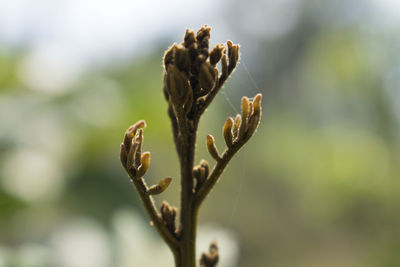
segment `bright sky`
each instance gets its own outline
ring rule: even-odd
[[[182,0],[167,1],[159,0],[155,1],[135,0],[13,0],[0,0],[0,43],[15,46],[28,43],[34,47],[41,47],[64,50],[81,58],[88,59],[107,59],[107,57],[114,57],[123,56],[130,52],[151,47],[159,37],[182,37],[185,27],[197,28],[206,22],[211,23],[218,23],[216,19],[221,6],[226,1],[218,1],[206,0],[201,2]]]

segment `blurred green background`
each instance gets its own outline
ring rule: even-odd
[[[139,119],[146,119],[144,150],[152,152],[152,163],[146,180],[153,184],[165,175],[174,177],[173,184],[156,202],[166,199],[174,205],[179,205],[179,187],[178,164],[162,92],[162,73],[161,58],[165,49],[174,42],[181,42],[186,26],[196,30],[204,24],[212,25],[211,46],[230,39],[241,45],[241,63],[202,120],[198,137],[197,163],[203,158],[213,163],[205,148],[205,136],[210,133],[215,136],[220,150],[224,145],[221,132],[226,117],[235,115],[240,108],[240,96],[263,92],[263,118],[257,133],[233,160],[201,209],[198,249],[204,251],[211,240],[218,239],[221,256],[220,266],[273,267],[400,267],[400,144],[399,140],[400,104],[400,2],[393,0],[300,0],[146,1],[15,0],[0,2],[0,267],[90,267],[173,266],[170,252],[155,232],[118,160],[119,146],[126,128]]]

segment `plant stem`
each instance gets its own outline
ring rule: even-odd
[[[196,267],[196,262],[195,248],[196,240],[196,220],[197,215],[194,211],[193,177],[192,172],[194,164],[195,147],[196,139],[197,125],[188,126],[188,120],[185,120],[186,126],[181,128],[180,143],[180,151],[179,155],[181,170],[181,211],[180,215],[181,233],[181,258],[182,266],[189,267]]]

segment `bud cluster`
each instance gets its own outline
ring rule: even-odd
[[[200,188],[203,183],[205,182],[209,175],[210,169],[208,162],[204,160],[203,159],[200,163],[200,165],[195,166],[193,169],[193,175],[196,181],[196,191]]]
[[[237,149],[249,140],[256,130],[259,124],[261,117],[261,103],[262,95],[258,94],[254,97],[254,100],[250,102],[249,98],[245,97],[242,98],[241,109],[241,115],[238,113],[234,121],[231,117],[227,119],[223,127],[223,134],[225,142],[227,146],[227,152],[233,149]],[[223,156],[221,156],[215,144],[215,140],[212,135],[208,135],[206,139],[207,148],[210,154],[217,162],[222,160]]]
[[[164,66],[165,70],[164,77],[164,94],[170,105],[174,108],[176,115],[185,114],[196,112],[204,102],[207,95],[214,90],[219,88],[236,66],[239,59],[239,46],[234,44],[229,40],[226,47],[224,44],[218,44],[209,52],[210,27],[204,26],[196,34],[192,31],[187,29],[182,43],[172,45],[166,52],[164,56]],[[220,76],[216,65],[221,61],[221,72]]]
[[[142,127],[143,128],[147,126],[144,120],[141,120],[128,128],[125,134],[124,140],[121,146],[120,158],[122,163],[124,167],[128,172],[132,172],[138,177],[142,177],[146,173],[148,168],[150,164],[150,152],[146,152],[142,153],[143,133]]]
[[[149,168],[150,162],[150,152],[146,152],[142,153],[143,133],[143,129],[146,125],[145,121],[141,120],[131,126],[126,130],[123,143],[121,145],[120,159],[125,169],[128,173],[132,174],[133,179],[138,179],[144,176]],[[150,195],[154,195],[159,194],[165,191],[171,183],[172,179],[171,177],[166,177],[161,179],[158,184],[148,187],[142,180],[144,190],[146,194]]]
[[[175,221],[177,212],[177,208],[175,207],[171,207],[168,202],[164,201],[163,201],[160,207],[161,215],[167,227],[171,233],[175,233]]]

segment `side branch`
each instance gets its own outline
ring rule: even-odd
[[[195,198],[195,206],[198,208],[202,202],[210,192],[219,179],[219,178],[227,165],[236,152],[247,142],[257,129],[261,116],[261,93],[255,96],[253,101],[250,101],[247,97],[243,97],[241,107],[242,111],[241,115],[237,114],[235,121],[231,118],[228,118],[223,128],[223,134],[227,147],[221,157],[216,149],[214,138],[210,135],[207,136],[207,144],[208,150],[212,157],[216,160],[216,164],[211,173],[203,183],[197,188]]]
[[[131,179],[143,203],[146,210],[150,217],[153,224],[162,237],[174,253],[174,257],[178,257],[179,251],[179,241],[173,229],[175,228],[170,226],[175,223],[170,220],[167,224],[164,218],[163,210],[161,210],[162,215],[158,212],[153,199],[151,195],[162,193],[169,185],[171,181],[170,177],[163,178],[158,184],[150,187],[147,186],[143,178],[150,164],[150,153],[146,152],[142,153],[143,132],[142,128],[146,126],[145,121],[139,121],[128,128],[125,134],[123,143],[121,145],[120,160],[125,170]]]
[[[179,245],[179,241],[177,239],[174,234],[169,231],[160,214],[157,210],[153,199],[151,195],[147,193],[147,186],[143,179],[144,178],[138,178],[134,176],[130,173],[128,173],[135,187],[138,192],[147,212],[150,217],[153,224],[164,240],[171,248],[173,251],[178,249]]]

